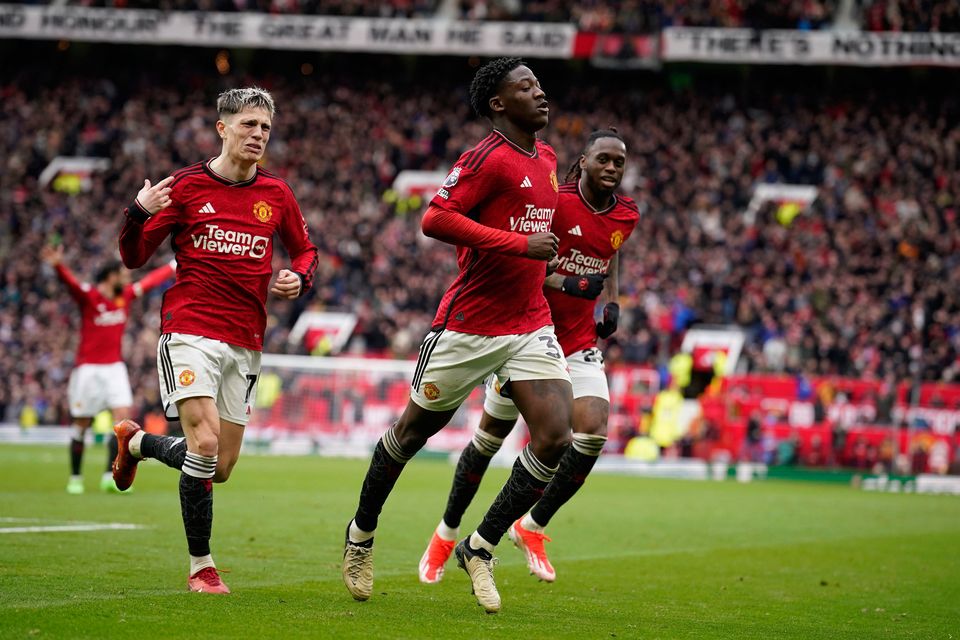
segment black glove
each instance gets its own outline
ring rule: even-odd
[[[601,273],[594,273],[581,276],[568,276],[564,277],[561,291],[570,295],[587,299],[595,299],[599,296],[603,289],[604,281],[607,277],[607,274]]]
[[[596,330],[599,338],[605,339],[612,335],[617,330],[619,317],[619,304],[611,302],[606,304],[603,310],[603,321],[596,324]]]

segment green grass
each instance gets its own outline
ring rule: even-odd
[[[353,512],[366,461],[248,456],[241,460],[229,484],[217,486],[213,551],[234,594],[224,598],[185,592],[186,555],[174,472],[156,463],[142,464],[133,495],[104,495],[97,490],[103,448],[87,448],[87,494],[71,497],[64,492],[68,454],[57,447],[0,446],[0,518],[38,519],[49,525],[69,521],[138,523],[148,528],[136,531],[0,534],[0,638],[359,638],[378,640],[390,638],[796,638],[801,639],[960,638],[960,497],[876,494],[841,486],[767,481],[745,485],[596,475],[551,524],[549,550],[559,574],[556,584],[539,583],[528,574],[519,553],[506,541],[499,549],[501,563],[495,572],[504,607],[498,616],[484,615],[470,594],[468,578],[451,562],[441,585],[421,586],[416,575],[417,562],[444,505],[453,467],[436,461],[412,462],[388,503],[377,535],[375,595],[366,603],[353,602],[340,581],[343,528]],[[463,524],[473,528],[504,479],[506,470],[492,469]]]

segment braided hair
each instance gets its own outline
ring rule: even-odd
[[[492,114],[489,105],[489,101],[497,92],[501,83],[508,74],[516,68],[526,63],[520,57],[501,57],[488,62],[477,71],[471,83],[469,91],[471,105],[476,113],[480,116],[489,118]]]
[[[613,137],[627,145],[625,141],[616,128],[611,126],[609,128],[592,132],[588,138],[581,155],[585,155],[594,143],[599,139],[607,137]],[[564,182],[579,181],[582,171],[580,165],[580,159],[578,158],[573,162],[564,179]]]

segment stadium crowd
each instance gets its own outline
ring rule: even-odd
[[[818,29],[829,23],[836,8],[834,0],[783,0],[775,2],[766,2],[759,0],[669,0],[665,2],[652,0],[592,0],[573,2],[569,0],[536,0],[524,2],[515,2],[491,0],[460,0],[459,5],[459,16],[465,19],[514,19],[526,21],[573,22],[582,30],[595,32],[638,33],[654,33],[670,26],[751,28],[762,29]]]
[[[960,1],[956,0],[937,1],[929,0],[863,0],[861,4],[862,26],[867,31],[937,32],[952,33],[960,31]]]
[[[638,34],[655,33],[670,26],[808,30],[828,28],[836,23],[841,3],[835,0],[585,0],[574,2],[570,0],[390,0],[386,2],[372,2],[365,0],[69,0],[67,4],[80,6],[195,11],[246,12],[385,18],[425,18],[440,17],[474,20],[549,22],[572,22],[584,31]],[[960,32],[960,0],[937,2],[930,0],[856,0],[852,7],[851,23],[869,31]]]
[[[748,99],[722,93],[580,86],[551,93],[554,115],[545,137],[559,150],[561,179],[590,130],[616,124],[629,144],[629,164],[622,189],[641,206],[641,226],[621,252],[622,323],[607,352],[610,359],[657,365],[670,357],[693,322],[737,324],[749,331],[743,359],[750,370],[857,376],[960,380],[960,299],[953,283],[960,282],[956,195],[960,193],[958,103],[953,99],[931,102],[863,96],[856,103],[809,94],[766,95]],[[75,348],[76,308],[53,273],[36,258],[44,242],[63,242],[67,264],[88,282],[101,262],[115,256],[122,210],[143,182],[219,152],[211,105],[218,89],[191,82],[122,89],[108,80],[75,79],[51,84],[16,81],[0,86],[4,154],[0,183],[0,266],[4,279],[0,300],[0,410],[4,419],[15,421],[24,405],[36,409],[40,422],[66,422],[65,387]],[[381,79],[359,80],[345,72],[303,83],[277,79],[268,82],[280,106],[265,163],[293,186],[323,258],[314,290],[304,301],[271,301],[266,351],[305,352],[305,346],[287,341],[292,322],[303,308],[354,311],[360,320],[347,351],[404,358],[414,356],[441,294],[455,273],[455,252],[419,233],[424,198],[394,193],[391,184],[401,169],[443,170],[487,130],[469,111],[463,91],[431,91],[433,80],[415,85]],[[157,403],[156,347],[160,297],[155,293],[135,303],[125,351],[139,407]],[[768,207],[752,221],[744,214],[756,183],[818,184],[819,197],[810,209],[791,220]],[[39,173],[57,155],[110,157],[111,168],[90,177],[90,189],[70,195],[38,186]],[[171,258],[166,249],[148,267]]]

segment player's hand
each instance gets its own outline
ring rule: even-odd
[[[574,275],[565,277],[561,287],[561,291],[569,295],[593,300],[597,298],[603,290],[604,282],[609,275],[605,273],[594,273],[581,276]]]
[[[603,311],[602,321],[596,324],[596,330],[599,338],[605,339],[611,336],[618,328],[619,312],[619,304],[611,302],[605,305]]]
[[[168,185],[173,181],[173,177],[171,176],[162,180],[155,185],[151,185],[150,179],[145,179],[143,188],[138,193],[136,199],[137,203],[151,216],[157,213],[171,204],[171,200],[170,195],[171,189]]]
[[[538,260],[544,260],[548,261],[556,257],[558,251],[559,241],[558,237],[550,232],[540,232],[527,236],[527,257]]]
[[[299,296],[302,284],[300,277],[295,273],[286,269],[281,269],[270,290],[276,296],[283,299],[293,299]]]
[[[62,262],[64,250],[63,245],[53,246],[48,244],[43,246],[41,250],[41,259],[53,268]]]
[[[547,264],[546,271],[546,275],[549,276],[556,272],[559,267],[560,261],[559,257],[555,255],[555,257],[549,260]]]

